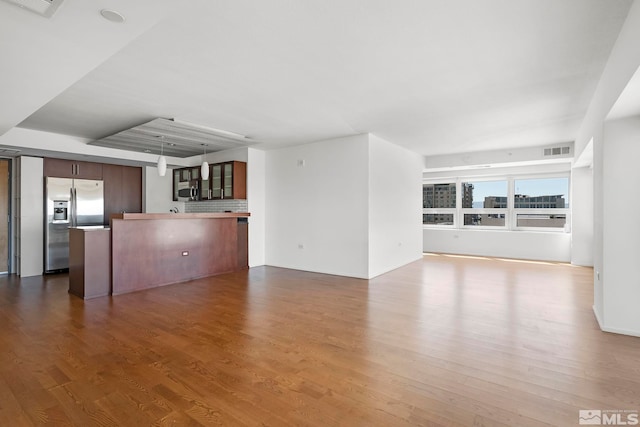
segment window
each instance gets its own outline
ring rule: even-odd
[[[436,225],[454,225],[454,214],[423,214],[423,224]]]
[[[507,196],[507,180],[499,181],[482,181],[462,182],[463,196],[462,208],[506,208]]]
[[[423,208],[433,209],[434,208],[456,208],[456,183],[447,183],[445,184],[427,184],[423,185]]]
[[[525,208],[546,208],[561,209],[569,207],[569,182],[568,178],[544,178],[542,179],[519,179],[515,180],[514,206],[516,209]]]
[[[452,226],[456,223],[454,221],[456,209],[457,184],[454,182],[450,183],[423,184],[423,225]]]
[[[459,179],[455,182],[427,183],[423,184],[423,225],[458,228],[520,230],[543,231],[565,231],[570,223],[569,178],[567,174],[558,176],[521,177],[486,180],[467,180]]]
[[[488,214],[477,213],[473,214],[464,214],[464,226],[473,226],[496,227],[504,227],[506,224],[506,214]]]
[[[549,178],[514,179],[514,191],[515,229],[564,229],[567,225],[567,217],[569,205],[569,177],[555,177]]]
[[[506,227],[506,222],[508,198],[508,184],[506,180],[500,180],[496,181],[469,181],[461,183],[463,223],[463,227]]]
[[[521,228],[565,228],[567,218],[566,214],[557,215],[555,214],[522,214],[518,213],[516,216],[516,227]]]

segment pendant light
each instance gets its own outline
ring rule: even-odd
[[[201,166],[201,179],[204,180],[208,180],[209,176],[209,165],[207,161],[206,160],[206,144],[202,144],[203,146],[204,153],[203,158],[203,162]]]
[[[164,136],[160,136],[161,142],[161,153],[157,161],[157,163],[158,175],[162,177],[166,175],[167,164],[165,156],[163,154],[163,150]]]

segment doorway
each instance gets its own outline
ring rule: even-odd
[[[0,274],[5,274],[10,273],[9,257],[10,249],[10,159],[0,159]]]

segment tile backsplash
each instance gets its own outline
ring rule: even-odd
[[[225,200],[195,201],[189,202],[185,202],[185,213],[219,212],[229,211],[236,212],[247,212],[248,208],[247,199],[227,199]]]

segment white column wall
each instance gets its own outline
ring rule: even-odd
[[[586,266],[593,266],[594,252],[593,240],[594,226],[594,208],[593,199],[594,195],[593,180],[593,169],[590,167],[572,168],[571,183],[571,208],[572,212],[571,219],[571,263],[575,265]]]
[[[44,192],[43,169],[43,159],[23,156],[18,158],[19,190],[17,196],[17,212],[18,226],[17,255],[18,275],[22,277],[41,275],[44,269]]]
[[[273,266],[362,278],[368,278],[368,135],[357,135],[275,150],[266,152],[266,264]]]
[[[603,170],[603,143],[602,126],[593,134],[593,164],[594,200],[594,229],[593,233],[594,245],[594,312],[601,328],[604,326],[604,299],[603,276],[601,273],[603,270],[603,240],[604,236],[603,215],[603,181],[604,177]]]
[[[247,164],[247,196],[248,210],[251,214],[249,221],[249,267],[265,265],[266,204],[266,186],[265,182],[266,166],[266,156],[265,152],[260,150],[249,148],[247,153],[248,157]]]
[[[602,328],[608,331],[640,336],[640,310],[637,305],[640,300],[640,263],[638,259],[640,252],[640,222],[635,218],[640,209],[640,200],[637,196],[637,187],[640,180],[640,170],[637,166],[637,160],[640,156],[640,116],[629,118],[606,122],[604,128],[604,138],[602,162],[603,182],[601,194],[597,194],[596,203],[601,203],[603,210],[603,262],[599,277],[603,283],[603,309]]]
[[[422,258],[422,156],[370,134],[369,157],[369,270],[368,277],[373,277]]]

